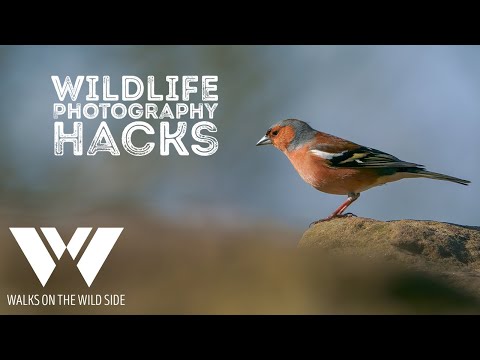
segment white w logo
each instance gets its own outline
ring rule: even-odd
[[[103,264],[124,228],[98,228],[79,261],[77,266],[88,286],[90,287]],[[40,237],[35,228],[9,228],[41,283],[44,287],[50,277],[56,265]],[[67,246],[66,247],[58,232],[55,228],[42,227],[41,230],[57,258],[60,259],[66,248],[74,261],[93,228],[77,228]]]

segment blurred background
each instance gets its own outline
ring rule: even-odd
[[[210,276],[205,267],[213,266],[212,274],[224,269],[230,258],[221,249],[244,249],[250,255],[239,258],[238,272],[259,279],[254,274],[279,271],[280,280],[297,268],[298,259],[291,262],[282,272],[276,261],[258,260],[258,254],[291,253],[310,222],[327,216],[343,201],[343,197],[320,193],[303,182],[283,154],[272,147],[254,147],[270,125],[280,120],[293,117],[309,122],[315,128],[393,154],[401,159],[426,165],[427,169],[470,180],[472,184],[466,187],[450,183],[423,179],[405,180],[367,191],[351,208],[356,215],[382,220],[408,219],[427,219],[470,225],[480,225],[476,201],[480,198],[478,148],[478,133],[480,129],[480,47],[476,46],[2,46],[0,50],[0,201],[2,229],[0,247],[2,288],[21,292],[30,287],[36,291],[85,288],[77,270],[55,271],[45,289],[41,288],[8,230],[8,226],[56,226],[67,239],[77,226],[125,226],[125,231],[94,283],[99,289],[124,287],[130,298],[137,298],[137,307],[130,307],[126,312],[261,312],[269,306],[243,306],[215,296],[216,302],[198,299],[188,290],[203,270],[206,280]],[[58,99],[49,76],[111,75],[113,92],[119,92],[121,75],[135,75],[145,79],[150,74],[161,80],[167,75],[219,75],[218,89],[219,105],[213,121],[218,127],[219,150],[211,157],[169,155],[162,158],[158,153],[158,141],[154,151],[145,157],[132,157],[120,148],[122,155],[114,158],[109,153],[100,153],[93,157],[74,157],[68,144],[63,157],[53,156],[53,133],[52,104]],[[272,312],[330,312],[331,308],[314,305],[308,291],[279,287],[294,299],[282,308],[281,298],[274,290],[261,298],[271,307],[270,295],[281,302]],[[226,284],[237,283],[226,274],[226,280],[207,284],[200,291],[218,291],[232,299],[248,291],[249,282],[240,276],[246,288],[225,289]],[[87,147],[101,120],[83,119]],[[107,263],[117,261],[127,279],[100,276],[109,272]],[[130,120],[106,120],[116,140]],[[290,282],[299,288],[309,288],[300,274]],[[164,262],[167,249],[176,249],[169,266]],[[65,256],[59,263],[69,270],[71,263]],[[157,132],[159,120],[149,120]],[[250,273],[242,267],[254,264]],[[177,287],[186,291],[176,293]]]

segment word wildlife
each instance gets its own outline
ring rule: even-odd
[[[169,156],[171,144],[179,155],[186,156],[190,154],[183,141],[191,120],[199,120],[192,123],[190,131],[192,139],[196,142],[190,146],[192,152],[200,156],[211,156],[218,150],[218,140],[213,136],[204,133],[217,133],[217,125],[203,118],[213,119],[218,105],[217,84],[219,76],[200,76],[195,75],[183,76],[165,76],[165,81],[156,84],[155,76],[148,76],[146,85],[138,76],[121,76],[121,102],[120,95],[111,92],[110,76],[103,76],[101,90],[98,86],[99,76],[92,75],[77,76],[74,83],[68,75],[62,82],[58,76],[52,75],[51,79],[59,101],[53,104],[54,134],[54,155],[63,157],[65,143],[72,143],[74,156],[81,156],[84,152],[84,122],[75,120],[86,119],[91,124],[97,119],[101,120],[86,152],[89,157],[101,152],[107,152],[115,156],[120,155],[120,150],[105,119],[112,119],[116,123],[125,118],[131,120],[123,129],[121,136],[121,143],[125,151],[134,156],[146,156],[154,150],[156,142],[150,140],[157,139],[159,144],[159,155]],[[155,135],[155,129],[151,121],[169,119],[157,123],[158,135]],[[82,92],[85,96],[85,103],[76,102]],[[164,95],[156,88],[162,85],[165,89]],[[65,120],[73,120],[66,131]],[[143,103],[138,101],[146,96],[147,102]],[[68,94],[72,102],[64,102]],[[179,120],[174,126],[170,120]],[[190,98],[195,98],[202,101],[196,102]],[[139,121],[143,119],[150,121]]]

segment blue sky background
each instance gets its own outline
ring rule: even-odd
[[[23,205],[41,202],[46,211],[54,209],[65,214],[109,204],[143,207],[159,215],[201,223],[208,218],[229,225],[248,227],[252,222],[271,221],[301,228],[331,212],[343,201],[345,197],[320,193],[303,182],[283,154],[271,147],[254,147],[270,125],[282,119],[293,117],[307,121],[315,128],[392,154],[404,160],[426,165],[427,169],[471,180],[470,187],[425,179],[404,180],[367,191],[350,209],[358,215],[385,220],[408,218],[437,220],[472,225],[480,225],[478,208],[480,168],[479,156],[480,108],[480,47],[474,46],[110,46],[0,46],[0,164],[2,168],[0,187],[3,200]],[[81,75],[110,75],[118,85],[122,75],[154,76],[202,74],[219,76],[219,106],[214,121],[218,128],[219,151],[212,157],[180,156],[159,157],[157,146],[149,156],[138,158],[125,154],[113,159],[108,153],[90,157],[74,157],[68,154],[61,158],[53,156],[53,131],[52,106],[56,96],[49,76]],[[90,141],[101,120],[84,120],[86,145]],[[128,120],[112,120],[107,121],[120,145],[120,135]],[[158,119],[150,122],[158,132]]]

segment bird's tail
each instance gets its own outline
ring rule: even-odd
[[[432,172],[419,168],[408,168],[404,170],[404,171],[415,174],[419,177],[423,177],[428,178],[441,180],[453,182],[464,185],[469,185],[470,181],[454,177],[439,173]]]

